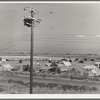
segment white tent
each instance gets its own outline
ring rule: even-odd
[[[33,62],[33,64],[36,64],[36,62]]]
[[[2,71],[10,71],[14,68],[9,64],[6,64],[2,65]]]
[[[100,74],[99,72],[94,69],[93,69],[89,72],[89,76],[99,76]]]
[[[3,58],[2,57],[1,61],[4,62],[7,60]]]
[[[53,59],[49,58],[50,61]]]
[[[60,67],[63,67],[65,65],[63,64],[58,64],[60,63],[56,64]]]
[[[100,68],[100,62],[95,62],[95,64],[94,65],[99,68]]]
[[[52,63],[47,62],[45,65],[46,66],[50,67]]]
[[[100,62],[95,62],[95,64],[99,65],[100,63]]]
[[[35,64],[40,65],[40,63],[37,63]]]
[[[61,69],[62,72],[64,72],[68,71],[68,69]]]
[[[93,70],[90,71],[94,74],[97,74],[97,71],[93,69]]]
[[[64,66],[70,66],[72,64],[68,61],[63,61]]]
[[[89,72],[89,76],[96,76],[100,75],[100,72],[96,66],[92,65],[87,65],[83,68]]]
[[[93,65],[87,65],[83,68],[89,70],[95,69],[95,66]]]

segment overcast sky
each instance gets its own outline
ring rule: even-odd
[[[28,11],[24,11],[23,8],[29,6],[39,11],[39,13],[35,15],[35,19],[36,18],[42,19],[40,24],[36,24],[36,26],[34,29],[34,52],[41,53],[56,53],[60,54],[67,53],[96,53],[100,54],[100,3],[94,4],[89,3],[87,4],[80,3],[80,4],[73,3],[69,4],[70,3],[58,4],[49,4],[51,3],[45,4],[40,3],[36,4],[32,3],[33,4],[24,3],[26,4],[20,4],[14,3],[16,4],[0,4],[0,52],[25,52],[29,52],[30,50],[30,28],[25,27],[23,23],[23,19],[25,15],[26,16],[30,15]]]

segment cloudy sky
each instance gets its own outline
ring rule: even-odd
[[[13,4],[9,3],[3,4],[0,3],[0,52],[29,52],[30,50],[30,28],[25,27],[23,23],[23,20],[24,16],[28,16],[31,14],[27,11],[22,10],[28,6],[29,6],[39,11],[40,12],[35,15],[35,19],[36,18],[42,19],[40,24],[36,24],[36,26],[34,29],[34,52],[39,53],[55,53],[59,54],[68,53],[95,53],[100,54],[100,3],[66,3],[60,4],[62,3],[57,4],[51,3],[53,4],[47,3],[20,3],[16,4],[18,3]]]

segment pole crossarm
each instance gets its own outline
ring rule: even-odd
[[[39,11],[35,10],[34,9],[29,7],[25,7],[24,10],[26,10],[35,14],[36,13],[40,12]]]

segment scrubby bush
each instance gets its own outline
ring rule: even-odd
[[[22,63],[22,60],[19,60],[19,63]]]
[[[58,65],[57,64],[53,62],[50,66],[53,67],[57,67]]]
[[[46,84],[44,83],[38,83],[37,86],[38,84],[40,88],[45,87],[46,87]]]
[[[84,58],[84,61],[87,61],[87,58]]]
[[[37,87],[38,86],[38,82],[33,82],[33,87]],[[31,84],[26,84],[29,85]]]
[[[66,73],[64,73],[60,76],[63,78],[68,78],[68,74]]]
[[[80,60],[79,63],[84,63],[84,61],[82,60]]]
[[[95,87],[93,87],[89,90],[92,91],[96,91],[98,89]]]
[[[85,86],[81,86],[80,89],[82,91],[84,91],[89,90],[89,87]]]
[[[68,87],[68,85],[62,85],[62,88],[65,92]],[[69,87],[70,87],[70,86],[69,85]]]
[[[73,89],[77,91],[78,90],[81,88],[78,86],[73,86]]]
[[[11,61],[8,59],[6,59],[6,61]]]
[[[96,61],[93,59],[91,59],[91,61]]]
[[[8,83],[12,83],[14,81],[10,79],[9,78]]]
[[[73,60],[69,59],[69,62],[72,63],[72,61]]]
[[[60,67],[56,66],[58,67],[53,67],[48,70],[49,74],[50,72],[56,74],[54,73],[60,74],[61,72],[61,71]]]
[[[78,61],[80,59],[76,58],[75,61]]]
[[[15,83],[23,85],[24,85],[26,84],[22,81],[17,81],[10,79],[6,81],[8,81],[8,83]]]
[[[46,87],[51,89],[58,86],[58,84],[54,83],[48,83],[46,86]]]
[[[55,70],[56,73],[60,74],[61,72],[60,66],[59,68],[58,66]]]
[[[45,83],[33,82],[33,87],[47,88],[51,89],[56,88],[56,89],[66,91],[67,90],[71,90],[83,92],[89,91],[92,92],[97,90],[97,88],[95,87],[90,87],[85,85],[79,86],[81,85],[71,85],[67,84],[65,85],[54,83]],[[29,83],[27,83],[26,86],[29,87]]]
[[[88,77],[88,80],[95,81],[99,81],[99,77]]]
[[[89,75],[88,76],[89,73],[85,71],[84,71],[82,75],[83,78],[86,79],[87,79]]]
[[[24,85],[26,84],[22,81],[13,81],[18,84]]]
[[[5,91],[5,90],[1,85],[0,88],[0,92]]]
[[[71,79],[75,79],[76,78],[77,70],[74,68],[73,68],[69,71],[69,75]]]
[[[46,84],[45,83],[33,82],[33,87],[35,87],[39,86],[40,88],[45,87],[46,87]]]
[[[26,71],[30,71],[30,65],[28,63],[27,65],[23,65],[23,70]]]

